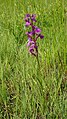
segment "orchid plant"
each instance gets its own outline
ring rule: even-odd
[[[35,22],[37,22],[36,17],[36,15],[34,14],[30,15],[32,14],[26,14],[25,18],[24,19],[26,23],[25,24],[26,27],[31,27],[31,31],[26,32],[26,34],[28,37],[28,41],[27,46],[30,53],[35,56],[38,57],[38,49],[37,40],[38,38],[43,39],[44,37],[41,33],[41,29],[34,25]]]

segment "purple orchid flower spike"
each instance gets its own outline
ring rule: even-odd
[[[34,25],[34,22],[36,22],[36,15],[35,14],[29,15],[31,14],[26,14],[26,15],[24,19],[26,23],[25,26],[27,27],[31,26],[32,31],[30,31],[26,32],[27,38],[28,36],[28,41],[27,46],[29,50],[29,52],[33,55],[37,57],[38,55],[38,51],[37,40],[38,38],[43,39],[44,37],[41,33],[41,29]]]

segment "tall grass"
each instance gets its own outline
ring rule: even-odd
[[[33,0],[4,0],[0,0],[0,119],[66,119],[67,116],[66,111],[67,107],[66,106],[67,101],[66,99],[67,73],[67,49],[66,30],[66,16],[67,14],[66,1],[62,0],[37,0],[39,1]],[[25,34],[26,30],[24,20],[24,15],[28,13],[35,13],[37,16],[37,25],[41,28],[44,35],[45,36],[43,40],[38,39],[40,40],[38,41],[39,47],[39,59],[40,67],[38,71],[38,66],[36,58],[30,55],[27,50],[26,46],[27,42],[27,38]]]

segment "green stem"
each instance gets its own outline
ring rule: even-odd
[[[41,89],[42,87],[42,83],[40,77],[40,65],[38,56],[38,54],[36,58],[37,60],[37,76],[38,84],[39,82]]]

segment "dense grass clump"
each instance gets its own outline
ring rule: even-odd
[[[67,95],[66,96],[67,77],[67,52],[66,25],[66,16],[67,14],[66,1],[62,0],[32,0],[0,0],[0,119],[67,119],[66,107],[67,99],[66,101]],[[28,53],[26,46],[27,42],[27,36],[25,35],[26,29],[24,19],[24,15],[28,13],[37,15],[37,21],[36,25],[43,30],[42,31],[42,32],[44,36],[44,39],[40,40],[39,38],[38,43],[38,52],[39,62],[40,66],[38,68],[38,64],[36,58]]]

